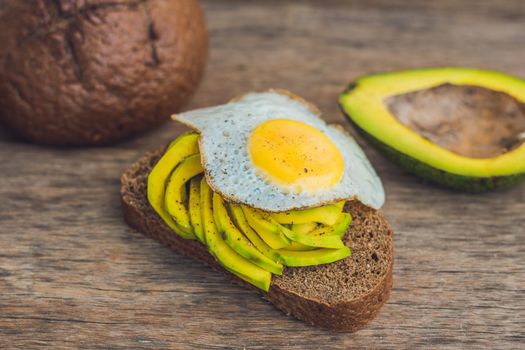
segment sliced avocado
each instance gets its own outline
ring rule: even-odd
[[[256,210],[243,205],[241,207],[248,223],[269,246],[273,249],[279,249],[290,245],[290,241],[281,231],[279,226],[266,220],[261,214],[260,212]]]
[[[203,236],[203,243],[206,244],[206,239],[207,241],[204,219],[205,221],[204,214],[205,209],[206,205],[206,201],[208,200],[208,193],[212,189],[209,189],[209,185],[208,185],[204,176],[201,179],[199,189],[200,195],[200,199],[199,204],[201,221],[201,225]],[[212,196],[211,193],[209,196]],[[206,191],[206,196],[205,194]]]
[[[347,257],[351,255],[351,250],[346,246],[340,249],[319,249],[308,251],[301,251],[279,250],[280,260],[285,266],[295,267],[302,266],[308,266],[325,264],[337,261]]]
[[[181,236],[188,239],[195,238],[193,233],[183,231],[178,227],[173,219],[166,211],[164,202],[165,196],[165,189],[166,183],[173,169],[184,159],[199,152],[198,143],[198,134],[192,132],[183,134],[171,143],[167,150],[157,163],[151,172],[148,177],[147,193],[149,203],[168,226],[175,232]]]
[[[313,222],[307,222],[309,223],[297,224],[293,224],[291,228],[294,232],[301,234],[306,234],[313,231],[315,229],[319,226],[317,223]]]
[[[234,223],[237,227],[250,241],[259,251],[267,257],[274,261],[278,261],[278,253],[262,240],[259,236],[249,225],[240,206],[233,204],[228,204]]]
[[[273,261],[258,251],[252,243],[240,232],[231,220],[221,197],[217,193],[213,193],[213,207],[214,219],[220,234],[228,245],[236,251],[240,255],[262,268],[275,274],[281,275],[283,270],[283,265]]]
[[[344,201],[340,201],[333,204],[334,205],[341,209],[341,211],[343,210],[345,203],[346,205],[346,200],[342,200]]]
[[[311,246],[305,245],[301,243],[294,241],[292,241],[290,245],[287,248],[286,246],[286,250],[295,251],[306,251],[318,249],[316,248]]]
[[[348,228],[351,223],[352,219],[351,215],[348,213],[340,213],[340,217],[334,226],[323,226],[316,229],[310,232],[311,235],[317,236],[330,235],[334,235],[342,238],[346,232]]]
[[[301,224],[313,222],[321,223],[330,226],[334,225],[343,209],[335,205],[325,205],[318,207],[301,210],[294,210],[286,212],[272,213],[271,216],[274,220],[281,224]]]
[[[185,184],[193,177],[203,172],[199,154],[195,154],[184,159],[174,170],[171,175],[166,188],[165,199],[165,207],[168,212],[173,218],[178,227],[184,232],[188,234],[192,234],[193,230],[191,225],[188,211],[185,204],[186,191]]]
[[[347,213],[341,213],[338,220],[334,226],[327,226],[323,225],[319,226],[315,224],[311,225],[307,224],[300,224],[292,226],[292,231],[302,234],[307,234],[313,236],[320,236],[331,235],[336,236],[342,238],[346,232],[352,220],[351,214]],[[312,246],[310,246],[293,241],[290,246],[286,247],[287,250],[300,251],[313,250]]]
[[[347,231],[352,221],[352,217],[350,213],[341,213],[340,217],[329,234],[336,235],[340,237],[343,237]]]
[[[195,235],[202,243],[205,243],[203,230],[202,229],[202,223],[200,207],[200,183],[203,176],[194,176],[190,181],[188,208],[190,219],[191,224]]]
[[[295,242],[301,243],[303,245],[312,247],[327,248],[337,249],[342,248],[345,246],[340,237],[335,235],[323,235],[301,234],[297,233],[283,226],[280,227],[281,232],[285,234],[289,239]]]
[[[204,176],[201,181],[201,213],[206,244],[211,254],[215,256],[218,261],[228,270],[248,282],[265,291],[269,290],[271,279],[271,273],[247,260],[233,250],[222,238],[218,230],[214,220],[212,198],[213,192],[206,182]]]
[[[471,191],[478,191],[509,186],[525,177],[525,80],[498,72],[465,68],[431,68],[372,75],[363,77],[352,83],[340,96],[340,106],[362,135],[395,162],[407,170],[426,179],[449,187]]]
[[[340,237],[332,235],[321,236],[321,235],[302,234],[292,230],[285,226],[286,224],[281,224],[274,219],[274,214],[270,214],[262,213],[262,217],[271,225],[289,239],[295,243],[292,248],[295,250],[307,250],[306,246],[310,247],[329,248],[335,249],[344,247],[344,245],[340,238]],[[337,209],[338,213],[335,221],[336,223],[341,213],[336,206],[330,206]],[[305,215],[299,214],[299,219],[304,219]],[[320,209],[321,207],[309,209],[307,211],[312,211],[315,209]],[[296,213],[291,213],[289,217],[292,217]],[[287,213],[281,213],[279,214],[287,215]],[[333,212],[332,208],[328,213]],[[312,216],[317,217],[318,213]],[[325,221],[332,221],[332,219]]]

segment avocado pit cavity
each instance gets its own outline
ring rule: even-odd
[[[471,158],[489,158],[496,157],[519,147],[525,140],[525,104],[506,93],[478,86],[466,85],[457,85],[446,83],[435,87],[392,96],[385,99],[384,103],[395,118],[405,126],[432,142],[454,153]]]

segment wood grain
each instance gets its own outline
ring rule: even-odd
[[[396,231],[394,287],[390,300],[369,327],[354,334],[336,334],[308,326],[284,315],[251,292],[227,283],[221,276],[171,252],[127,227],[122,221],[119,203],[119,176],[139,155],[173,138],[182,129],[171,123],[140,138],[106,148],[60,150],[24,144],[2,129],[0,139],[0,348],[19,349],[48,347],[55,349],[107,348],[112,349],[200,348],[271,349],[410,348],[522,348],[525,341],[525,183],[511,190],[478,195],[460,194],[426,184],[403,172],[365,145],[365,150],[384,181],[388,199],[383,211]],[[371,1],[276,1],[204,0],[212,47],[207,76],[189,108],[221,103],[242,92],[277,87],[286,88],[316,103],[330,122],[338,122],[351,129],[338,110],[336,96],[350,80],[365,73],[424,66],[460,65],[499,69],[525,78],[525,5],[519,0]]]

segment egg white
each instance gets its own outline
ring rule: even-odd
[[[326,124],[308,105],[298,98],[292,98],[290,94],[273,91],[246,94],[236,101],[217,106],[195,110],[173,116],[174,119],[194,129],[200,133],[199,145],[203,166],[207,180],[212,189],[228,200],[271,212],[277,212],[319,206],[343,200],[356,199],[368,206],[378,209],[384,204],[385,196],[382,184],[374,169],[357,143],[339,126]],[[287,191],[266,181],[260,176],[248,153],[248,140],[252,131],[260,124],[271,119],[287,119],[299,121],[311,125],[325,134],[338,148],[344,158],[344,173],[339,183],[328,189],[313,192],[303,191],[299,193]]]

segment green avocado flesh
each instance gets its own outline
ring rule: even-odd
[[[222,266],[242,279],[265,291],[269,291],[272,274],[281,275],[285,266],[308,266],[330,263],[350,256],[350,249],[343,243],[342,239],[352,221],[350,214],[343,212],[344,201],[316,208],[277,213],[270,213],[242,205],[228,203],[217,193],[210,188],[203,173],[198,146],[198,133],[185,133],[173,141],[153,169],[148,178],[148,199],[152,207],[169,227],[177,234],[186,239],[196,239],[203,243]]]
[[[365,76],[355,81],[341,95],[339,100],[341,108],[364,138],[405,169],[430,181],[456,189],[471,191],[480,191],[511,186],[525,177],[525,80],[498,72],[465,68],[430,68]]]

